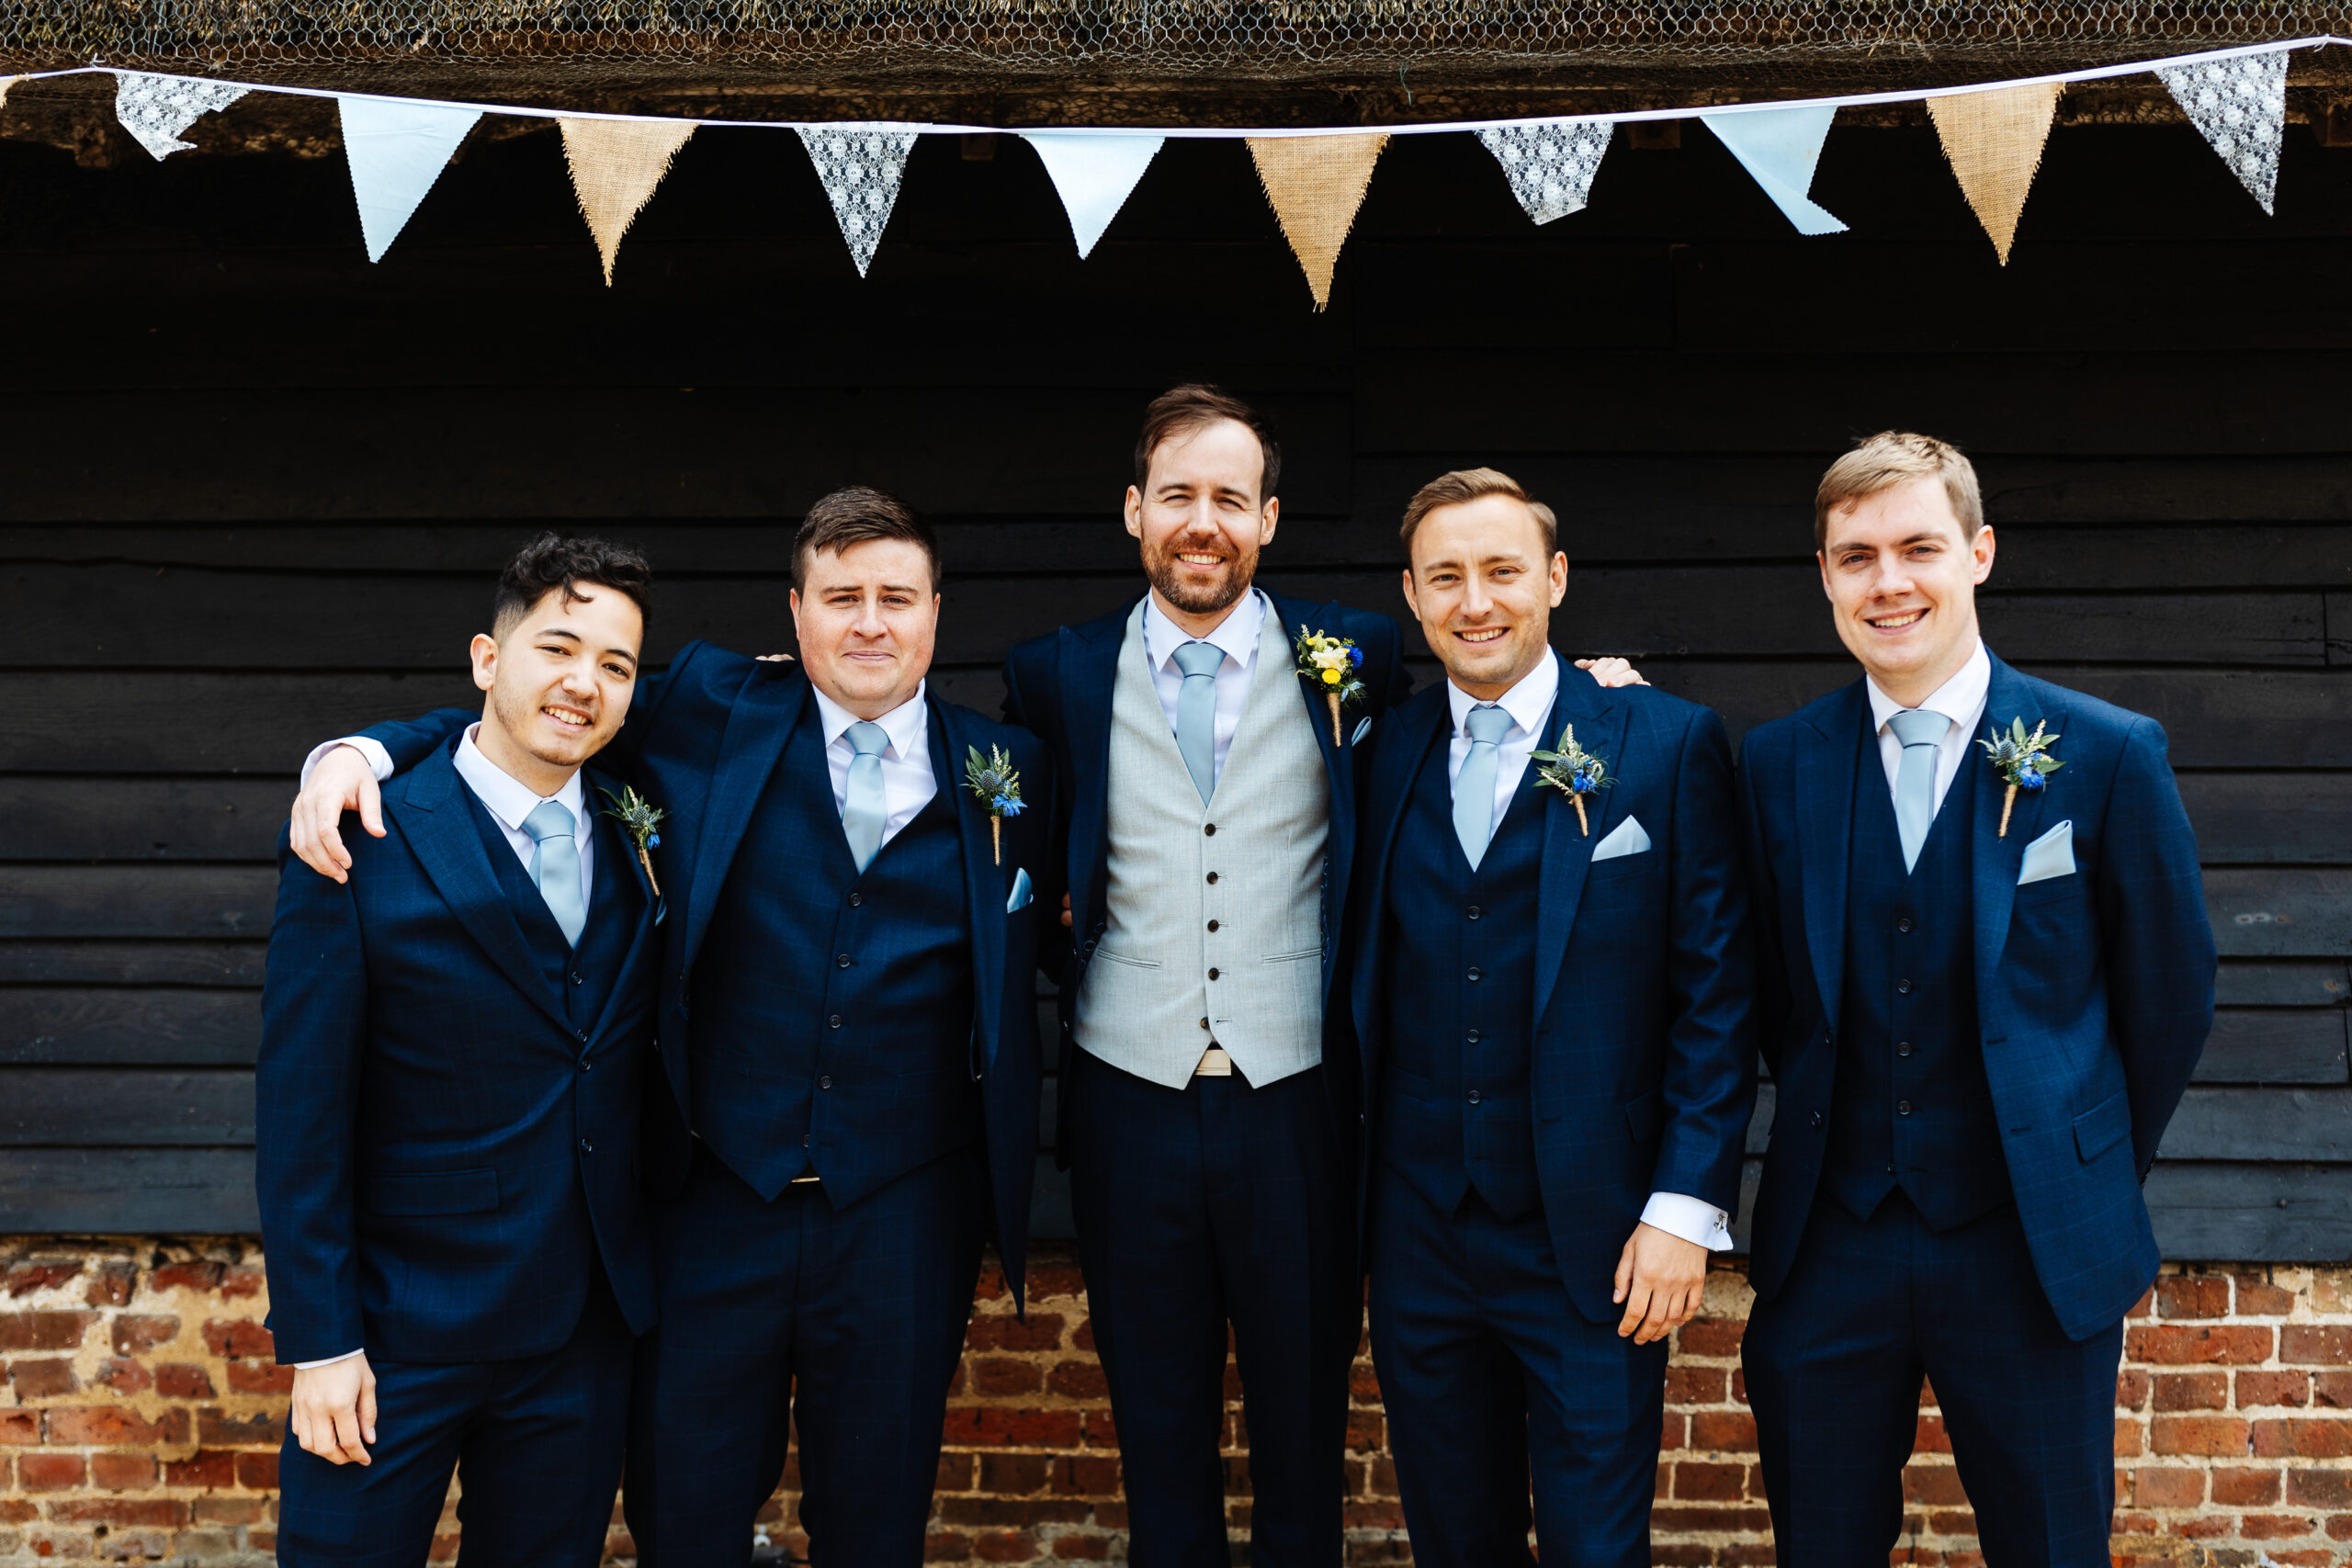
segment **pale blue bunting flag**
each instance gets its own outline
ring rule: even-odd
[[[1036,151],[1063,201],[1081,259],[1090,254],[1162,145],[1163,137],[1057,133],[1023,133],[1023,137]]]
[[[338,98],[345,148],[369,262],[379,261],[478,119],[482,111],[442,105],[354,96]]]
[[[1773,110],[1700,116],[1708,128],[1723,141],[1802,233],[1815,235],[1845,231],[1848,226],[1809,198],[1807,192],[1835,113],[1835,106],[1824,105]]]

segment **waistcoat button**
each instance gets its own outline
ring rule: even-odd
[[[1215,823],[1204,824],[1204,834],[1207,836],[1214,836],[1216,830]]]
[[[1207,922],[1206,928],[1209,932],[1216,932],[1219,928],[1219,923],[1216,919],[1212,919]]]
[[[1466,1042],[1474,1045],[1480,1043],[1483,1038],[1482,1031],[1473,1028],[1466,1032]]]
[[[1482,911],[1479,907],[1474,905],[1465,908],[1465,915],[1468,919],[1475,921],[1481,918]]]
[[[863,907],[864,897],[862,891],[852,891],[848,897],[848,902],[852,908]]]
[[[1212,967],[1207,972],[1207,980],[1214,981],[1219,978],[1219,972],[1217,968]]]
[[[1912,983],[1906,978],[1897,980],[1896,988],[1898,994],[1909,994],[1912,989]]]
[[[1911,918],[1907,917],[1898,919],[1897,925],[1898,931],[1905,933],[1910,932],[1914,928],[1914,923]]]
[[[1468,1103],[1475,1105],[1481,1103],[1481,1095],[1479,1090],[1474,1089],[1469,1090],[1466,1096]]]
[[[1896,1046],[1898,1057],[1909,1057],[1913,1053],[1913,1047],[1909,1042],[1902,1042]]]
[[[811,1146],[812,1138],[812,1134],[804,1133],[801,1146],[805,1148]]]
[[[1479,968],[1473,966],[1467,970],[1466,977],[1469,981],[1476,982],[1481,978],[1481,972]]]
[[[852,966],[853,960],[850,954],[843,953],[837,956],[837,966],[843,969]]]
[[[1210,1029],[1210,1019],[1204,1017],[1198,1021],[1200,1028],[1204,1031]]]
[[[1212,871],[1206,874],[1206,882],[1211,885],[1216,884],[1218,880],[1218,873]]]
[[[570,983],[576,987],[584,984],[583,976],[576,971],[569,976]]]
[[[829,1028],[837,1030],[842,1027],[842,1018],[837,1014],[829,1016],[828,1022]]]
[[[819,1080],[819,1088],[822,1090],[829,1090],[832,1086],[832,1080],[830,1076],[821,1076]]]
[[[580,1140],[580,1147],[582,1155],[594,1155],[594,1145],[590,1139],[584,1137]]]
[[[1908,1100],[1899,1100],[1896,1108],[1900,1115],[1906,1116],[1912,1113],[1912,1106]]]

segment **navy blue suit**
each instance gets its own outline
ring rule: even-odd
[[[1371,745],[1365,792],[1366,863],[1359,883],[1351,992],[1369,1122],[1365,1216],[1374,1352],[1417,1563],[1529,1564],[1530,1471],[1544,1563],[1645,1565],[1668,1348],[1617,1337],[1612,1274],[1653,1191],[1672,1191],[1733,1209],[1754,1092],[1753,966],[1725,732],[1713,712],[1643,686],[1607,692],[1561,660],[1559,694],[1540,741],[1550,750],[1566,724],[1617,781],[1588,807],[1591,832],[1531,762],[1477,868],[1471,868],[1453,827],[1447,688],[1419,693]],[[1594,863],[1592,851],[1630,817],[1648,833],[1649,850]]]
[[[469,1551],[499,1562],[597,1562],[618,1474],[632,1340],[656,1319],[651,1246],[639,1169],[640,1094],[651,1070],[657,948],[651,895],[616,827],[598,821],[592,898],[577,946],[567,941],[521,863],[442,748],[386,787],[387,838],[354,835],[349,884],[317,876],[282,847],[257,1077],[257,1175],[277,1359],[290,1365],[365,1348],[379,1380],[379,1442],[370,1466],[334,1466],[288,1438],[282,1460],[281,1561],[295,1564],[416,1563],[424,1560],[455,1467],[463,1472]]]
[[[1993,660],[1985,727],[2047,722],[2064,766],[2039,794],[2020,794],[2006,837],[1998,832],[2006,784],[1973,744],[1907,874],[1861,682],[1749,734],[1742,756],[1744,835],[1759,912],[1761,1048],[1777,1081],[1777,1114],[1753,1222],[1753,1280],[1760,1297],[1743,1352],[1782,1560],[1826,1565],[1883,1562],[1901,1526],[1900,1469],[1912,1450],[1922,1377],[1932,1380],[1990,1563],[2104,1564],[2112,1505],[2111,1406],[2122,1316],[2154,1279],[2159,1257],[2140,1187],[2211,1028],[2215,958],[2193,840],[2155,722],[2011,670]],[[2071,822],[2074,872],[2018,886],[2028,846]]]
[[[758,663],[695,642],[641,690],[609,757],[667,817],[654,860],[668,903],[661,1001],[662,1059],[672,1092],[647,1115],[663,1322],[640,1356],[626,1508],[648,1568],[745,1562],[755,1515],[782,1476],[792,1419],[802,1436],[802,1516],[816,1564],[864,1568],[920,1562],[944,1416],[985,1235],[993,1229],[1016,1300],[1021,1296],[1041,1081],[1030,988],[1043,899],[1008,910],[1019,871],[1050,886],[1044,847],[1054,775],[1034,738],[933,697],[928,738],[938,793],[860,874],[849,854],[826,766],[817,708],[799,666]],[[999,864],[988,818],[962,779],[967,749],[1009,750],[1033,811],[1004,820]],[[399,753],[442,720],[368,731]]]
[[[1262,1568],[1336,1568],[1340,1555],[1347,1377],[1363,1321],[1350,1230],[1357,1105],[1344,1009],[1330,1006],[1356,839],[1355,747],[1334,743],[1324,698],[1300,682],[1301,721],[1311,726],[1329,775],[1329,810],[1322,968],[1325,1065],[1254,1089],[1243,1077],[1196,1077],[1182,1091],[1148,1083],[1078,1052],[1072,1028],[1077,997],[1105,923],[1114,687],[1133,601],[1113,615],[1016,646],[1006,661],[1006,717],[1040,736],[1066,781],[1048,852],[1071,897],[1072,931],[1051,927],[1040,961],[1060,987],[1059,1158],[1069,1169],[1091,1319],[1119,1429],[1134,1560],[1141,1568],[1198,1568],[1227,1562],[1221,1438],[1228,1322],[1242,1381],[1250,1448],[1251,1560]],[[1268,594],[1284,628],[1313,627],[1358,645],[1368,698],[1346,713],[1344,732],[1385,713],[1408,690],[1397,626],[1386,615]]]

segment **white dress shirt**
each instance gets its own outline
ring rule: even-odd
[[[1215,675],[1216,699],[1214,729],[1216,767],[1221,773],[1250,694],[1253,661],[1260,649],[1266,620],[1274,614],[1270,599],[1254,588],[1234,604],[1223,621],[1205,636],[1196,638],[1181,628],[1161,611],[1156,597],[1147,597],[1143,615],[1145,652],[1172,734],[1176,728],[1179,699],[1184,677],[1173,659],[1178,649],[1196,639],[1220,648],[1227,656]]]
[[[1522,785],[1531,754],[1544,738],[1540,732],[1555,705],[1559,681],[1557,660],[1548,652],[1534,668],[1494,702],[1510,716],[1513,725],[1499,742],[1493,822],[1498,829],[1513,795]],[[1730,1249],[1729,1214],[1709,1202],[1681,1193],[1654,1192],[1646,1201],[1641,1222],[1711,1251]],[[1472,744],[1466,727],[1467,714],[1481,702],[1449,681],[1447,693],[1452,718],[1449,746],[1449,780],[1457,779]]]
[[[880,756],[886,813],[881,841],[886,844],[929,804],[938,790],[929,750],[927,680],[908,701],[875,720],[886,732],[890,742]],[[856,751],[846,732],[859,719],[812,684],[810,690],[818,707],[826,744],[825,754],[836,810],[845,810],[849,773]]]
[[[1934,799],[1938,812],[1970,750],[1972,740],[1981,733],[1987,703],[1991,671],[1989,655],[1980,638],[1970,660],[1941,687],[1917,705],[1920,710],[1935,712],[1950,720],[1950,728],[1939,743]],[[1891,717],[1906,709],[1884,694],[1874,680],[1866,676],[1867,692],[1891,798],[1897,784],[1904,747],[1891,728]]]

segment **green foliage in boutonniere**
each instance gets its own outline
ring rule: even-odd
[[[993,747],[985,760],[975,747],[967,747],[967,783],[989,817],[995,863],[1001,865],[1001,829],[1003,818],[1018,816],[1025,809],[1017,772],[1012,767],[1009,756],[1002,749]]]
[[[1556,751],[1534,750],[1530,759],[1536,763],[1538,786],[1548,784],[1567,795],[1576,808],[1583,836],[1590,836],[1585,797],[1597,795],[1614,782],[1602,758],[1585,750],[1575,739],[1572,724],[1565,728]]]
[[[1362,700],[1368,690],[1357,674],[1363,659],[1360,649],[1350,639],[1310,630],[1303,625],[1295,642],[1295,672],[1328,699],[1335,746],[1341,744],[1340,716],[1343,705]]]
[[[616,818],[628,833],[656,899],[662,896],[649,852],[660,845],[659,825],[667,814],[638,795],[632,786],[625,786],[620,796],[600,787],[598,792],[613,804],[600,814]]]
[[[2021,716],[2014,717],[2009,734],[2004,737],[1996,724],[1987,729],[1993,739],[1977,740],[2007,785],[1997,837],[2005,838],[2018,793],[2036,794],[2047,787],[2047,776],[2065,764],[2049,752],[2061,737],[2046,733],[2046,721],[2039,721],[2030,735],[2026,732]]]

